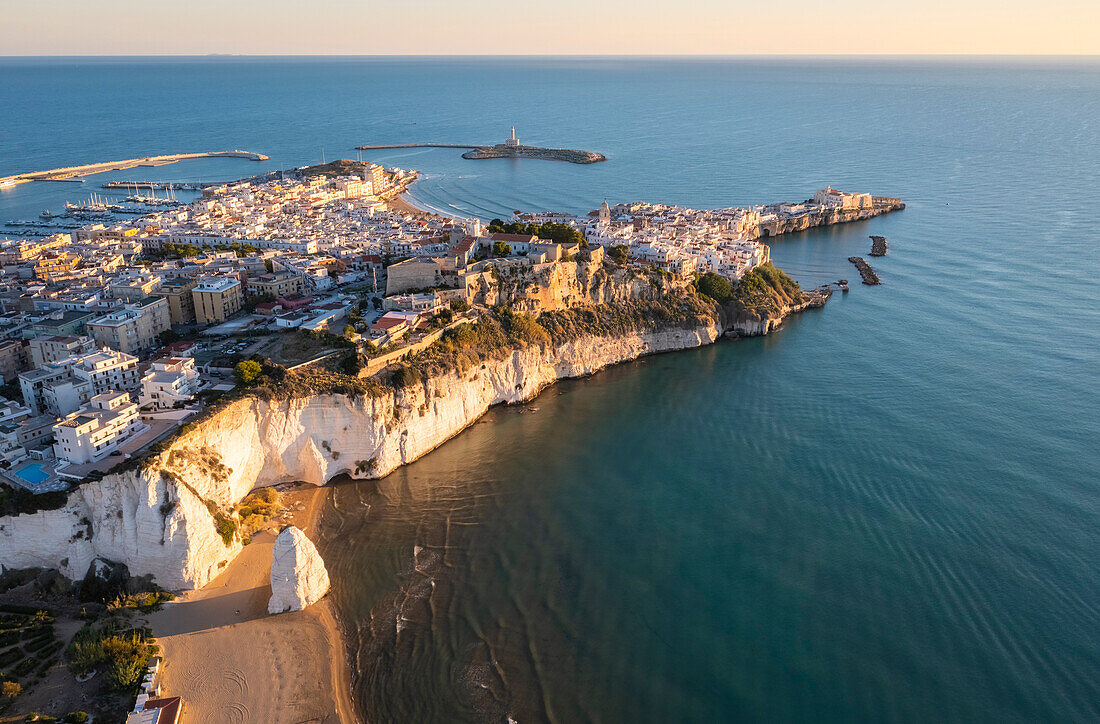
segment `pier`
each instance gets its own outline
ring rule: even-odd
[[[399,149],[430,148],[442,148],[465,149],[469,150],[479,148],[479,146],[474,145],[446,144],[425,143],[421,144],[398,144],[376,145],[365,145],[357,146],[355,150],[376,150]]]
[[[870,237],[872,241],[872,249],[869,256],[876,257],[886,256],[888,245],[886,238],[882,236],[871,235]]]
[[[881,283],[880,279],[867,262],[861,257],[852,256],[848,258],[848,261],[854,264],[862,277],[862,283],[866,285],[877,285]]]
[[[9,188],[18,184],[33,181],[72,181],[75,177],[116,170],[123,170],[143,166],[154,167],[191,159],[223,157],[240,158],[256,161],[265,161],[270,159],[266,155],[240,150],[190,153],[154,156],[73,166],[35,172],[31,172],[0,177],[0,189]]]

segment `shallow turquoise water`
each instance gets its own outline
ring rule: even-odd
[[[775,262],[807,285],[856,276],[846,257],[867,254],[870,233],[888,236],[890,255],[872,261],[884,285],[854,288],[768,337],[648,359],[550,390],[525,409],[501,409],[433,454],[382,481],[336,485],[320,546],[334,573],[336,602],[353,631],[359,695],[372,720],[666,721],[685,720],[1094,721],[1100,717],[1100,480],[1100,445],[1097,190],[1100,184],[1100,63],[883,60],[236,61],[64,64],[0,63],[0,96],[11,118],[0,132],[0,172],[157,152],[240,147],[272,155],[269,165],[223,160],[125,172],[132,178],[223,178],[345,154],[358,143],[495,141],[514,122],[524,142],[599,150],[611,160],[591,167],[535,162],[468,162],[449,151],[393,151],[374,158],[427,173],[413,193],[423,203],[491,216],[528,208],[584,209],[637,198],[710,206],[802,199],[824,184],[906,198],[906,212],[775,240]],[[32,215],[79,193],[44,183],[0,194],[0,219]]]

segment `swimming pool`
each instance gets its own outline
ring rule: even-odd
[[[11,473],[32,486],[38,486],[50,478],[50,474],[43,469],[41,463],[31,463]]]

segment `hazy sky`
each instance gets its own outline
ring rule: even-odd
[[[0,0],[0,55],[303,54],[573,54],[1100,54],[1100,0],[833,0],[399,0]]]

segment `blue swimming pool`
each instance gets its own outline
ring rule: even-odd
[[[13,472],[15,476],[31,485],[38,485],[46,481],[50,478],[50,474],[43,469],[41,463],[31,463]]]

